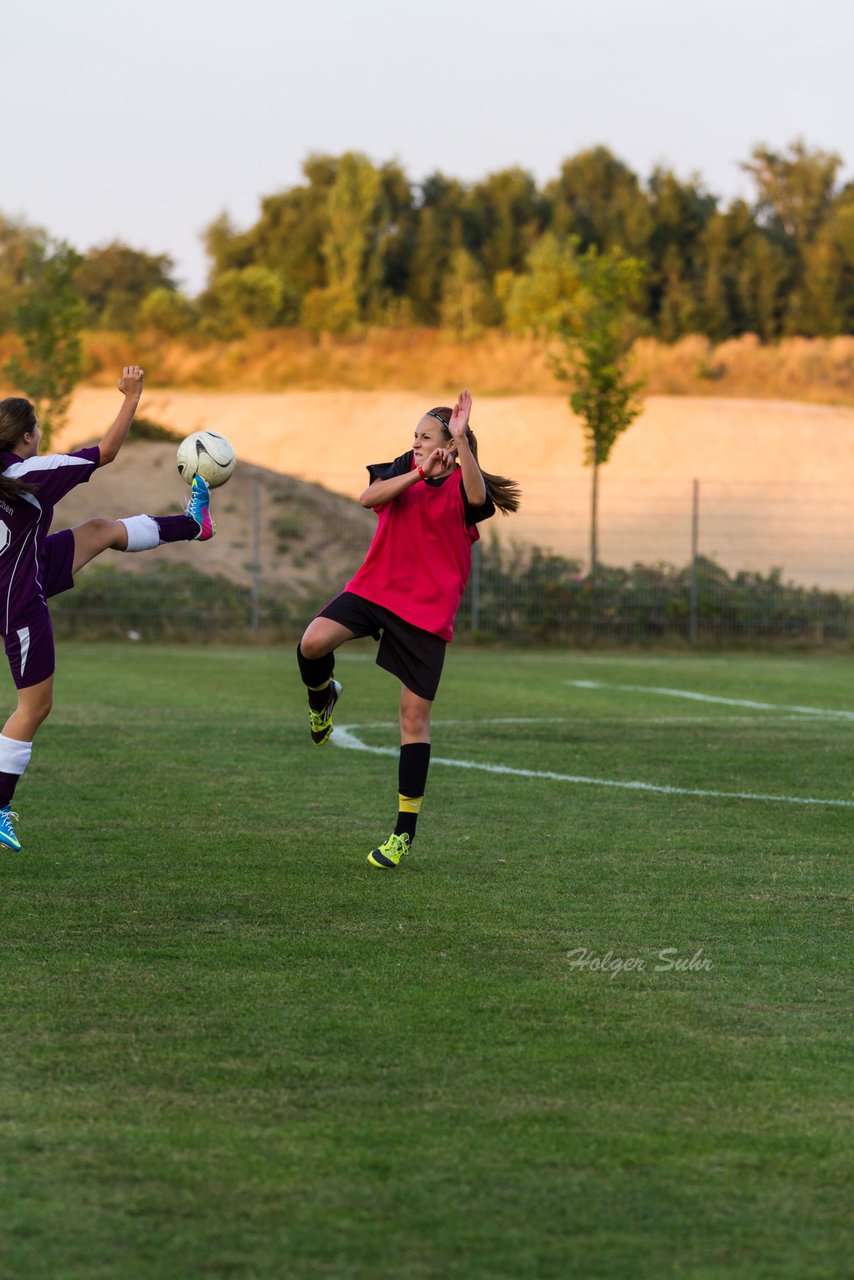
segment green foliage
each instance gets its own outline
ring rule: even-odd
[[[275,519],[273,526],[273,531],[276,541],[276,550],[281,553],[289,549],[294,542],[304,539],[305,535],[305,524],[298,514],[292,513]]]
[[[555,357],[556,376],[571,384],[569,399],[574,413],[581,418],[587,442],[585,461],[595,466],[605,463],[618,436],[630,425],[642,408],[636,396],[642,384],[628,376],[628,359],[635,333],[631,308],[640,291],[643,275],[643,264],[614,250],[601,255],[592,246],[579,260],[580,289],[574,296],[574,304],[557,332],[563,343],[563,353]]]
[[[337,300],[335,313],[339,316],[350,314],[357,320],[368,297],[377,284],[376,236],[381,186],[379,173],[365,157],[346,152],[339,161],[334,183],[330,189],[327,202],[327,229],[323,244],[323,253],[326,264],[329,295]]]
[[[147,294],[139,308],[137,319],[139,328],[152,330],[163,337],[177,337],[192,331],[198,322],[199,313],[194,301],[178,291],[164,287],[157,287]]]
[[[599,146],[582,152],[563,163],[558,179],[546,187],[545,194],[552,207],[551,227],[557,234],[577,236],[582,249],[594,247],[601,251],[615,249],[640,257],[645,256],[653,229],[653,217],[648,198],[635,174],[606,148]]]
[[[275,273],[262,266],[251,265],[241,268],[231,268],[218,275],[203,300],[209,326],[216,334],[226,337],[236,336],[250,331],[255,328],[268,328],[277,323],[281,316],[284,296],[282,283]]]
[[[630,569],[598,565],[595,579],[582,571],[581,562],[535,547],[505,546],[496,539],[481,545],[479,623],[492,638],[518,643],[588,644],[598,640],[619,643],[686,641],[690,636],[691,567],[634,564]],[[703,556],[697,566],[698,638],[702,644],[793,644],[854,643],[854,595],[785,583],[779,570],[768,573],[730,572]],[[460,613],[458,631],[464,629],[470,616],[471,588]]]
[[[504,544],[493,538],[479,544],[478,637],[514,644],[587,645],[598,641],[619,644],[687,643],[690,635],[691,567],[635,564],[628,568],[599,565],[595,579],[575,560],[535,546]],[[250,635],[251,588],[165,559],[134,573],[114,564],[95,564],[79,577],[75,590],[50,602],[56,631],[62,637],[124,637],[132,630],[148,640],[221,641]],[[697,563],[697,629],[700,644],[724,646],[854,644],[854,595],[784,582],[781,573],[730,572],[703,556]],[[287,639],[298,633],[335,588],[320,582],[283,591],[266,584],[261,593],[260,622],[264,635]],[[277,553],[294,557],[306,537],[306,522],[300,513],[284,513],[272,525]],[[456,624],[457,637],[464,639],[471,629],[473,585],[470,581]],[[354,565],[363,551],[363,543],[354,548]],[[305,564],[316,564],[316,558],[308,555]]]
[[[528,254],[525,272],[515,277],[509,284],[505,307],[505,321],[511,330],[534,333],[540,336],[552,336],[561,332],[571,325],[576,314],[577,296],[582,287],[577,238],[566,238],[547,231]]]
[[[86,304],[86,324],[132,330],[142,325],[167,338],[191,333],[228,339],[274,325],[300,325],[312,332],[352,332],[364,325],[442,324],[464,337],[499,324],[554,333],[565,298],[576,292],[574,259],[588,252],[643,262],[645,271],[633,306],[641,331],[671,342],[697,331],[718,342],[751,332],[768,342],[788,334],[829,335],[854,331],[854,201],[851,184],[840,186],[841,157],[796,141],[780,152],[757,146],[743,166],[755,188],[753,200],[718,201],[695,173],[685,179],[659,166],[644,181],[605,146],[592,147],[564,160],[556,178],[541,187],[519,166],[501,170],[469,184],[437,171],[415,185],[396,161],[378,165],[356,151],[308,155],[298,184],[263,197],[256,223],[240,231],[223,212],[203,233],[211,267],[207,287],[195,304],[177,293],[168,256],[144,254],[119,243],[91,249],[79,267],[78,279]],[[44,234],[0,216],[0,332],[9,328],[22,278],[22,254]]]
[[[140,321],[140,309],[146,297],[156,290],[171,293],[176,290],[173,278],[174,263],[168,255],[151,255],[116,241],[104,246],[90,249],[79,264],[76,274],[77,285],[85,306],[85,322],[87,327],[117,330],[128,332],[137,328]]]
[[[50,602],[56,633],[65,637],[121,637],[132,631],[149,640],[178,640],[221,639],[248,634],[252,605],[250,588],[237,585],[226,577],[203,574],[189,566],[164,561],[134,574],[111,565],[97,564],[82,575],[74,590]],[[273,593],[266,593],[261,605],[266,633],[279,635],[283,628],[289,630],[305,605],[289,600],[280,601]]]
[[[26,284],[28,268],[28,259],[31,252],[46,243],[46,235],[42,230],[31,226],[22,220],[7,218],[0,212],[0,334],[14,330],[14,312],[22,289]]]
[[[74,387],[79,379],[82,368],[81,331],[84,319],[84,308],[76,281],[76,273],[81,261],[79,254],[64,242],[31,243],[25,256],[13,314],[15,329],[23,345],[23,355],[14,357],[6,364],[5,371],[19,389],[34,403],[40,424],[44,448],[49,448],[52,435],[65,421]]]
[[[473,256],[461,247],[452,254],[444,284],[440,314],[442,325],[459,339],[465,340],[473,338],[482,332],[488,322],[494,302],[491,298],[485,276]]]

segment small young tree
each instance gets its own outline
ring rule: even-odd
[[[84,308],[75,279],[81,256],[66,243],[48,240],[31,246],[27,255],[23,280],[13,312],[13,324],[23,346],[23,354],[11,358],[3,371],[35,405],[44,445],[49,449],[52,435],[65,422],[73,390],[82,371],[82,347],[80,335],[84,316]]]
[[[551,356],[556,376],[570,385],[569,402],[574,413],[582,420],[586,441],[585,462],[592,467],[590,526],[590,575],[595,582],[598,560],[598,521],[599,467],[606,463],[615,442],[642,410],[638,395],[643,383],[629,376],[629,357],[635,333],[632,304],[639,299],[643,275],[643,263],[613,250],[601,255],[593,246],[579,260],[579,287],[557,330],[562,349]]]
[[[628,365],[635,327],[632,307],[640,298],[644,264],[614,249],[600,254],[594,245],[583,254],[578,253],[579,239],[546,233],[528,256],[526,274],[517,276],[508,294],[505,310],[508,326],[532,332],[551,340],[550,362],[557,377],[570,385],[569,400],[573,412],[582,419],[586,442],[585,461],[593,467],[590,530],[590,573],[595,580],[598,557],[598,501],[599,467],[607,461],[614,442],[641,411],[637,395],[642,384],[629,378]]]

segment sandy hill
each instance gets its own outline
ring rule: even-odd
[[[642,415],[616,445],[603,474],[601,504],[601,554],[608,563],[654,562],[686,563],[690,553],[692,480],[700,479],[700,549],[730,568],[767,570],[776,565],[797,580],[850,589],[854,584],[854,509],[847,498],[854,485],[854,409],[780,401],[649,396]],[[365,463],[390,459],[409,448],[414,425],[429,405],[421,394],[353,392],[226,393],[147,389],[140,412],[182,434],[206,426],[232,439],[242,465],[223,493],[220,524],[238,569],[250,559],[250,534],[242,519],[249,464],[341,493],[355,498],[365,485]],[[513,520],[492,522],[505,536],[550,547],[582,560],[586,558],[589,472],[583,465],[583,437],[562,396],[475,397],[473,424],[479,438],[482,464],[489,470],[517,477],[524,485],[524,508]],[[117,411],[118,392],[84,387],[74,397],[69,425],[58,448],[101,434]],[[105,474],[94,486],[114,510],[114,481]],[[310,521],[278,498],[279,518]],[[269,541],[273,520],[272,507],[265,537]],[[163,475],[171,470],[164,451]]]

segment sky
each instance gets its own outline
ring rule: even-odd
[[[146,0],[135,8],[106,0],[4,0],[0,10],[1,212],[44,227],[82,250],[118,239],[142,251],[171,255],[181,287],[197,294],[208,271],[200,233],[224,210],[241,229],[257,220],[261,198],[299,183],[302,163],[311,152],[361,151],[376,163],[396,160],[413,183],[438,170],[469,183],[505,167],[522,166],[541,184],[556,176],[563,160],[589,146],[605,144],[644,180],[659,163],[685,178],[697,173],[722,201],[752,194],[749,180],[739,167],[758,143],[783,151],[796,139],[843,157],[842,180],[854,177],[853,4],[848,0],[586,0],[409,0],[204,0]]]

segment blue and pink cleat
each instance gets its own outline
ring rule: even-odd
[[[18,817],[17,813],[12,813],[9,807],[0,808],[0,845],[7,847],[16,851],[20,851],[22,847],[12,824],[13,819],[17,821]]]
[[[199,532],[194,540],[206,541],[212,538],[216,532],[216,526],[210,514],[210,493],[206,481],[197,474],[193,479],[190,499],[185,513],[194,520],[199,527]]]

